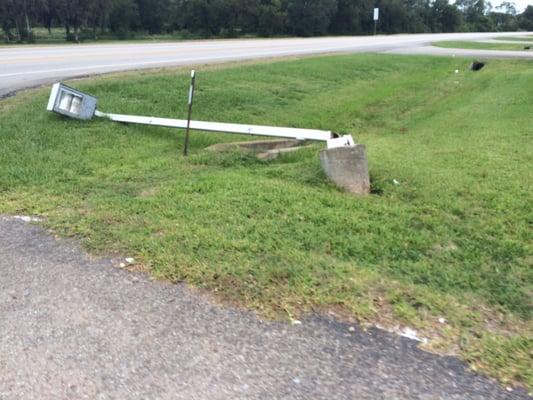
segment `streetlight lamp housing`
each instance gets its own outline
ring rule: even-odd
[[[47,110],[69,117],[84,120],[90,120],[95,114],[97,103],[97,99],[94,97],[67,86],[61,83],[56,83],[53,86],[49,100]]]

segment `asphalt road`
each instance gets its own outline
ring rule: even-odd
[[[0,399],[122,399],[269,399],[346,399],[501,400],[528,399],[527,393],[519,388],[510,392],[493,381],[471,372],[457,359],[432,355],[418,349],[417,342],[375,329],[365,331],[339,323],[327,317],[312,317],[297,325],[263,321],[248,312],[218,305],[184,286],[150,281],[146,275],[131,273],[116,267],[119,260],[90,258],[69,241],[55,239],[40,228],[17,219],[0,216]]]
[[[0,96],[24,88],[85,75],[136,69],[208,63],[287,56],[342,52],[375,52],[398,51],[405,53],[434,54],[454,54],[454,49],[435,49],[427,45],[432,41],[445,40],[461,40],[488,39],[498,36],[517,35],[510,33],[411,34],[407,35],[309,38],[225,40],[203,41],[188,41],[168,43],[143,43],[36,46],[0,47]],[[533,52],[508,52],[507,56],[533,57]],[[466,52],[468,55],[477,54],[475,50]],[[486,56],[499,55],[488,52]]]

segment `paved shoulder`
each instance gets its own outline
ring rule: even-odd
[[[94,260],[67,241],[57,241],[34,225],[0,216],[0,399],[90,399],[103,398],[138,399],[396,399],[526,399],[527,394],[517,391],[509,393],[493,381],[470,372],[457,359],[437,357],[419,350],[414,342],[377,330],[351,332],[343,325],[331,320],[314,317],[296,326],[262,321],[249,313],[216,305],[183,286],[152,282],[146,277],[114,268],[111,260]]]

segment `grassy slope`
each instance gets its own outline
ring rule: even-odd
[[[47,215],[47,224],[63,234],[79,236],[92,251],[115,251],[135,256],[157,276],[190,283],[215,291],[224,299],[240,302],[269,315],[292,315],[311,309],[333,308],[345,317],[391,325],[398,321],[415,327],[431,338],[432,348],[457,352],[477,366],[505,380],[518,379],[533,387],[531,369],[531,205],[530,182],[533,86],[531,62],[493,61],[479,73],[467,71],[469,60],[422,57],[361,55],[326,57],[201,71],[194,118],[330,129],[354,134],[358,141],[367,144],[375,195],[358,199],[334,189],[320,172],[318,146],[267,164],[237,153],[214,155],[203,150],[208,144],[243,139],[232,135],[192,133],[192,156],[181,158],[182,132],[162,128],[116,125],[105,121],[79,122],[44,113],[47,91],[31,92],[0,103],[0,212]],[[188,74],[172,72],[143,72],[116,79],[109,77],[74,83],[100,98],[102,111],[185,117]],[[441,317],[448,319],[446,325],[436,322]]]
[[[432,45],[434,46],[446,48],[472,49],[493,50],[503,50],[524,51],[525,44],[519,43],[515,44],[511,43],[494,43],[486,42],[464,41],[441,41],[437,42],[433,42]]]

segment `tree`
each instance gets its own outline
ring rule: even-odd
[[[512,31],[517,30],[518,26],[518,19],[516,15],[517,14],[515,4],[507,1],[505,1],[496,7],[497,12],[490,12],[489,17],[498,31]]]
[[[288,4],[287,8],[291,32],[299,36],[304,36],[323,35],[327,33],[331,21],[337,10],[337,0],[288,0]]]
[[[42,23],[48,30],[49,34],[51,34],[52,25],[57,21],[58,23],[60,20],[59,11],[59,0],[44,0],[40,9],[38,15],[39,13],[39,19]]]
[[[2,29],[4,33],[5,41],[9,42],[13,39],[12,30],[14,26],[14,20],[11,11],[12,10],[10,6],[13,1],[5,0],[0,0],[0,24]]]
[[[112,8],[112,4],[111,0],[92,0],[89,8],[87,23],[91,27],[93,39],[97,39],[97,31],[99,27],[102,33],[108,24],[110,13]]]
[[[209,0],[188,0],[183,3],[181,8],[182,26],[191,32],[195,32],[200,33],[204,36],[208,37],[219,32],[220,28],[218,24]]]
[[[380,31],[388,33],[395,33],[410,32],[411,22],[406,8],[401,0],[379,0],[378,6],[380,9],[380,18],[379,23]]]
[[[408,18],[407,31],[415,33],[416,32],[431,32],[430,22],[431,16],[430,0],[407,0],[405,9],[406,9]]]
[[[524,12],[520,15],[519,20],[519,27],[522,29],[529,31],[533,31],[533,7],[532,5],[528,5]]]
[[[229,18],[221,24],[225,29],[234,34],[237,33],[241,34],[257,32],[260,3],[258,0],[225,0],[227,1],[222,1],[230,7]]]
[[[440,17],[440,21],[442,28],[442,32],[457,32],[462,30],[463,22],[463,17],[461,13],[455,5],[448,4],[443,9]]]
[[[509,14],[513,16],[515,16],[517,13],[515,3],[514,3],[506,1],[504,2],[503,2],[498,6],[495,8],[497,9],[501,12],[505,14]]]
[[[490,11],[490,3],[485,3],[485,0],[457,0],[456,3],[461,9],[468,27],[469,31],[490,31],[495,29],[493,21],[485,15]]]
[[[33,41],[32,27],[38,17],[39,11],[43,6],[42,1],[40,0],[2,0],[0,3],[0,17],[3,29],[8,40],[11,38],[11,30],[15,29],[15,37],[17,41]]]
[[[110,7],[109,20],[109,28],[121,39],[126,39],[132,30],[133,31],[139,27],[139,14],[136,2],[133,0],[113,0]]]
[[[141,24],[143,28],[151,34],[156,34],[167,30],[170,22],[169,18],[171,14],[171,5],[170,0],[136,0]]]
[[[274,0],[270,1],[262,1],[259,6],[257,28],[258,33],[263,36],[272,36],[286,33],[287,30],[288,18],[287,10],[283,6],[280,0]]]
[[[93,3],[96,0],[58,0],[58,13],[64,26],[65,26],[67,40],[78,42],[80,41],[80,30],[83,25],[86,25],[91,9],[95,9]],[[74,33],[71,33],[71,28],[73,29]]]
[[[6,41],[31,41],[33,37],[33,27],[37,25],[47,27],[50,33],[53,26],[65,26],[67,40],[80,41],[82,35],[91,34],[94,39],[109,29],[116,37],[127,38],[132,32],[141,31],[155,34],[177,30],[184,30],[207,37],[214,36],[234,37],[250,34],[269,36],[288,34],[304,36],[331,34],[354,34],[369,33],[373,31],[372,9],[379,6],[380,11],[379,30],[384,33],[423,32],[453,32],[463,30],[477,31],[526,29],[533,30],[533,6],[529,6],[521,15],[516,15],[516,8],[512,0],[505,0],[493,10],[488,0],[456,0],[456,4],[449,4],[449,0],[0,0],[0,26]]]
[[[463,25],[463,17],[461,11],[454,5],[449,4],[447,0],[435,0],[431,7],[431,24],[433,32],[456,32],[461,30]]]
[[[372,20],[374,4],[373,0],[338,0],[337,12],[332,19],[330,26],[330,32],[337,34],[358,34],[366,32],[370,32],[373,28],[373,22]]]

